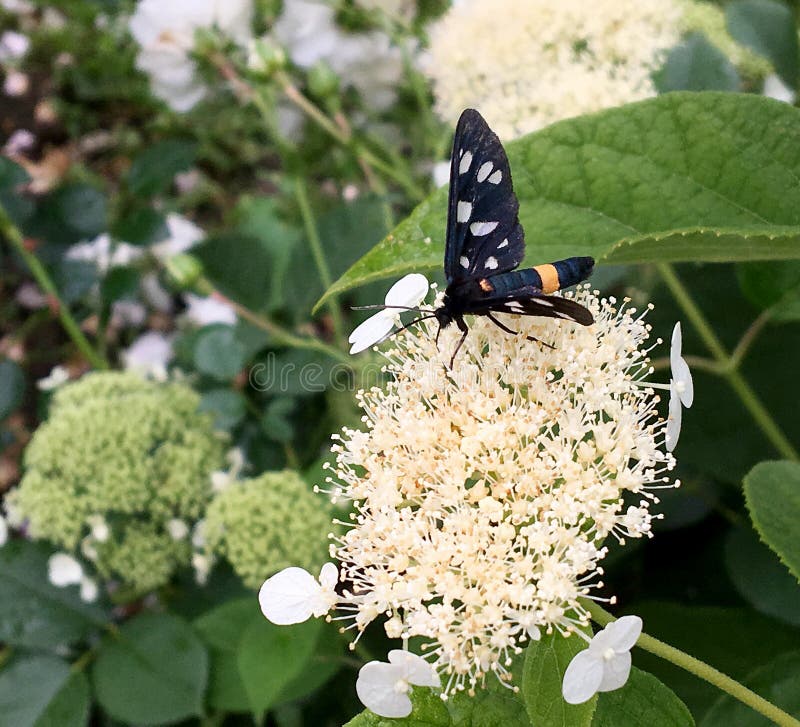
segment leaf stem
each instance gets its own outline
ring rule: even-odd
[[[55,284],[47,271],[32,251],[28,249],[20,231],[12,221],[4,208],[0,205],[0,234],[8,240],[21,256],[39,286],[50,298],[54,305],[63,328],[78,349],[95,368],[106,369],[110,366],[105,358],[96,351],[91,345],[59,294]]]
[[[303,177],[295,176],[294,181],[295,194],[306,234],[320,280],[326,291],[331,287],[333,280],[325,255],[318,228],[309,199],[306,185]],[[336,298],[332,296],[327,305],[333,324],[335,338],[340,347],[344,348],[345,341],[343,319]]]
[[[643,632],[636,643],[638,647],[674,664],[725,692],[781,727],[800,727],[800,721],[730,677],[702,661]],[[582,604],[588,610],[593,620],[602,626],[616,620],[614,616],[593,602],[583,600]]]
[[[737,368],[739,361],[734,362],[702,313],[670,264],[661,262],[657,264],[658,271],[678,303],[719,365],[721,375],[728,381],[767,439],[782,456],[797,462],[800,456],[774,419]]]

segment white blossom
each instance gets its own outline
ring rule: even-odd
[[[5,95],[12,97],[19,97],[25,95],[28,91],[30,87],[30,80],[27,74],[17,70],[12,69],[6,71],[3,87]]]
[[[102,543],[107,542],[111,534],[109,526],[103,515],[95,514],[86,518],[86,521],[90,528],[91,535],[94,540]]]
[[[103,233],[92,240],[76,244],[70,247],[66,254],[66,260],[76,260],[94,263],[101,274],[105,275],[111,268],[119,266],[126,266],[142,257],[143,253],[141,249],[128,243],[114,241],[108,233]]]
[[[70,377],[69,373],[66,368],[59,365],[56,365],[47,376],[37,381],[37,388],[42,391],[52,391],[68,381]]]
[[[171,538],[176,541],[180,541],[186,539],[190,532],[189,527],[185,521],[174,517],[167,522],[167,530]]]
[[[19,59],[25,56],[30,46],[30,39],[25,35],[11,30],[7,30],[0,35],[0,63],[5,63]]]
[[[237,319],[236,313],[231,305],[212,296],[202,297],[187,292],[183,297],[187,307],[184,315],[187,320],[199,326],[203,326],[218,323],[234,325]]]
[[[0,547],[4,546],[8,539],[9,531],[8,524],[5,518],[0,514]]]
[[[464,0],[456,4],[430,28],[430,46],[422,67],[432,80],[436,111],[444,120],[454,123],[465,107],[478,108],[502,140],[512,139],[562,119],[657,95],[650,74],[659,67],[666,51],[679,41],[683,3],[678,0],[596,0],[588,11],[584,0],[494,0]]]
[[[407,308],[415,308],[425,297],[429,289],[429,284],[426,278],[420,274],[414,273],[405,276],[399,280],[390,288],[385,297],[385,307],[356,327],[350,335],[348,341],[351,345],[350,354],[357,354],[385,338],[400,320],[400,315]]]
[[[173,336],[154,331],[148,331],[137,338],[121,355],[125,369],[141,372],[146,375],[150,375],[157,380],[167,380],[167,368],[174,356],[173,343]]]
[[[623,616],[605,627],[592,638],[587,649],[577,654],[570,663],[564,675],[562,686],[562,693],[566,702],[570,704],[578,704],[588,701],[594,694],[618,689],[626,683],[631,669],[631,657],[630,650],[635,644],[641,633],[643,621],[637,616]]]
[[[152,92],[177,112],[188,111],[207,94],[206,86],[197,76],[197,66],[191,55],[195,45],[195,32],[199,29],[216,29],[241,45],[246,45],[251,33],[252,0],[175,0],[165,3],[160,0],[140,0],[129,24],[130,32],[140,46],[136,66],[150,76]]]
[[[51,583],[58,587],[80,584],[84,576],[83,569],[80,563],[72,556],[66,553],[56,553],[49,558],[48,563],[48,578]]]
[[[796,94],[795,90],[787,86],[777,74],[774,73],[767,76],[764,80],[762,95],[790,104],[794,104],[796,98]]]
[[[419,656],[404,650],[391,650],[388,655],[389,663],[374,661],[369,662],[360,669],[356,684],[357,695],[363,704],[377,715],[389,718],[400,718],[408,716],[412,710],[412,704],[408,694],[411,685],[430,687],[440,687],[440,680],[431,665]]]
[[[170,257],[186,252],[194,246],[205,237],[205,232],[199,227],[184,216],[175,213],[171,213],[166,216],[167,237],[157,243],[151,245],[150,249],[157,258],[164,260]]]
[[[668,424],[666,432],[667,449],[672,452],[677,444],[681,428],[683,407],[690,408],[693,402],[694,392],[692,376],[688,365],[681,355],[682,349],[682,336],[680,322],[677,322],[672,332],[670,355],[671,373]]]
[[[89,603],[96,601],[99,594],[99,589],[96,581],[87,576],[83,576],[80,582],[80,596],[82,601]]]
[[[338,581],[338,570],[334,564],[328,562],[322,567],[318,580],[304,569],[296,567],[289,567],[277,573],[265,581],[259,592],[259,601],[262,612],[267,619],[276,625],[286,625],[304,622],[313,615],[318,617],[327,613],[337,601],[335,587]]]
[[[210,555],[196,552],[192,556],[192,566],[195,572],[195,580],[200,585],[205,585],[207,581],[214,563],[213,559]]]

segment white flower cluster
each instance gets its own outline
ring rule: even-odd
[[[130,22],[130,32],[141,47],[137,57],[136,67],[150,75],[152,93],[178,112],[188,111],[206,95],[207,88],[197,76],[197,66],[191,55],[195,45],[195,32],[200,29],[216,29],[241,45],[246,45],[251,35],[252,0],[171,0],[165,3],[160,0],[140,0]]]
[[[353,33],[346,32],[336,24],[334,8],[330,5],[312,0],[284,0],[282,13],[273,27],[273,34],[277,41],[284,45],[292,62],[301,68],[308,69],[320,62],[326,63],[340,78],[343,84],[355,88],[372,108],[380,111],[389,108],[397,99],[397,88],[403,73],[402,51],[392,44],[389,36],[380,31]]]
[[[303,619],[335,600],[342,619],[360,634],[377,618],[386,617],[385,630],[389,638],[423,637],[425,658],[445,680],[443,697],[453,690],[473,689],[491,672],[507,683],[510,659],[530,639],[538,639],[542,629],[568,634],[589,621],[579,601],[600,584],[605,539],[650,536],[655,489],[669,486],[675,460],[666,449],[667,423],[657,415],[655,388],[671,388],[644,380],[651,372],[646,344],[650,328],[635,310],[582,288],[570,295],[593,313],[595,325],[584,327],[553,319],[519,318],[511,323],[521,335],[509,336],[483,317],[476,317],[451,370],[446,365],[461,333],[451,326],[436,339],[436,323],[423,323],[395,340],[386,354],[391,380],[385,387],[359,393],[365,427],[334,436],[335,467],[328,485],[331,498],[351,500],[353,512],[343,535],[335,537],[330,553],[340,563],[339,592],[323,581],[313,587],[280,573],[266,582],[259,597],[268,619],[283,609],[283,624],[306,598]],[[676,370],[672,389],[690,387],[690,374]],[[413,281],[398,285],[410,294],[418,288]],[[398,669],[372,669],[386,677]],[[382,329],[385,322],[379,315],[373,324]]]
[[[430,49],[424,69],[433,82],[437,111],[444,120],[454,122],[465,107],[477,107],[502,139],[510,140],[559,120],[656,95],[650,75],[661,63],[665,52],[679,40],[683,2],[679,0],[597,0],[588,9],[584,0],[500,0],[490,3],[479,0],[461,0],[430,31]]]

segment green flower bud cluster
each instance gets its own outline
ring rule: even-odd
[[[326,502],[314,494],[296,472],[286,471],[265,473],[259,477],[234,483],[217,495],[208,507],[204,528],[207,549],[215,555],[226,559],[245,584],[251,588],[259,588],[267,577],[286,567],[299,566],[315,573],[328,558],[328,534],[331,529],[331,510]]]
[[[727,31],[725,15],[724,10],[719,6],[709,2],[686,2],[682,22],[684,32],[700,32],[704,34],[710,43],[719,49],[743,75],[753,78],[762,78],[773,72],[773,67],[769,60],[736,41]]]
[[[174,538],[176,521],[190,525],[201,517],[211,496],[210,474],[223,466],[226,441],[213,430],[210,415],[198,413],[199,395],[184,384],[150,382],[129,372],[92,373],[55,391],[48,420],[39,427],[25,453],[25,474],[19,487],[7,496],[6,507],[18,523],[27,519],[30,535],[50,541],[68,551],[80,551],[104,578],[115,578],[137,591],[149,590],[165,583],[176,569],[190,562],[191,548],[187,540]]]

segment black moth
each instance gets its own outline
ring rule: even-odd
[[[442,329],[454,321],[463,334],[450,360],[451,365],[468,332],[464,314],[484,315],[506,332],[517,334],[492,314],[501,313],[559,318],[585,325],[593,324],[593,316],[588,309],[572,300],[548,294],[585,280],[594,268],[594,258],[576,257],[515,271],[525,255],[524,233],[518,217],[519,203],[513,189],[509,163],[503,145],[477,110],[467,108],[461,115],[456,129],[452,151],[444,268],[447,284],[442,305],[432,313]]]

